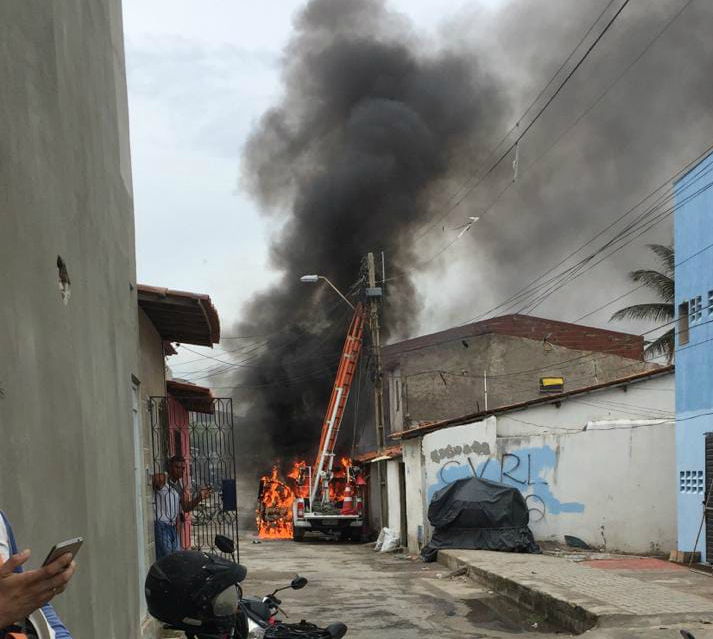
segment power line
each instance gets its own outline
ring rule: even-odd
[[[611,90],[644,56],[663,34],[680,16],[694,0],[688,0],[656,34],[643,49],[605,89],[593,103],[566,129],[560,134],[548,148],[521,171],[521,176],[526,173],[558,145],[560,141],[586,117],[604,98]],[[428,227],[427,232],[458,206],[474,191],[515,146],[526,130],[518,139],[488,172],[472,187],[432,225]],[[495,205],[501,198],[516,182],[510,181],[505,186],[480,214],[480,218],[490,212]],[[451,241],[446,247],[442,249],[434,256],[422,264],[427,264],[451,247],[456,241]],[[416,241],[425,234],[415,236]]]
[[[540,280],[560,266],[573,256],[637,209],[655,194],[684,174],[713,150],[713,144],[682,168],[663,182],[655,189],[640,200],[615,220],[567,256],[512,295],[492,308],[461,324],[464,325],[479,320],[496,311],[515,304],[519,300],[527,297],[569,273],[569,272],[592,259],[631,227],[631,224],[606,243],[599,249],[573,266],[556,276],[537,284]],[[658,205],[658,201],[637,218],[637,222],[641,220],[643,216],[649,214]],[[696,176],[696,180],[703,176],[700,174]]]
[[[452,200],[468,183],[474,177],[485,167],[500,147],[527,116],[531,110],[544,94],[584,42],[607,11],[611,7],[615,0],[611,0],[597,17],[548,82],[510,129],[497,144],[470,178],[449,197],[447,201]],[[463,197],[445,211],[435,222],[427,223],[424,232],[419,232],[413,240],[417,241],[420,239],[452,212],[456,208],[492,173],[502,160],[515,146],[516,142],[505,153],[466,193]],[[545,106],[530,124],[529,128],[553,99],[591,51],[591,47],[561,85]],[[596,42],[602,37],[611,24],[611,22],[600,35]],[[628,2],[627,0],[618,12],[617,16]]]

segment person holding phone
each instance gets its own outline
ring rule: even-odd
[[[71,635],[59,618],[49,602],[52,598],[63,591],[75,572],[75,563],[70,553],[64,554],[51,561],[39,569],[23,572],[22,567],[30,557],[29,549],[19,553],[11,526],[5,514],[0,511],[0,631],[15,624],[28,622],[40,637],[50,639],[72,639]]]
[[[189,512],[212,493],[212,488],[205,486],[200,489],[195,497],[191,497],[190,491],[184,484],[184,476],[186,472],[186,466],[185,459],[179,455],[175,455],[168,460],[168,474],[158,473],[153,476],[153,483],[155,502],[155,524],[156,554],[157,560],[180,549],[177,526],[183,513]]]

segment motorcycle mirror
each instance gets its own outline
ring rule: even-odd
[[[298,590],[304,588],[308,584],[308,580],[304,577],[296,576],[291,583],[291,589]]]
[[[329,625],[326,629],[332,639],[340,639],[346,635],[348,629],[346,625],[342,623],[336,623]]]
[[[215,545],[221,552],[232,555],[235,551],[235,544],[233,540],[225,536],[219,534],[215,536],[214,541]]]

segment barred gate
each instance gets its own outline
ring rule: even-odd
[[[167,480],[168,460],[176,454],[185,458],[186,466],[181,482],[191,498],[197,496],[201,488],[210,487],[213,492],[190,512],[180,515],[178,532],[181,548],[216,551],[214,540],[216,534],[224,535],[234,540],[238,549],[236,467],[232,398],[176,398],[170,397],[150,397],[149,402],[152,442],[153,472],[159,483]],[[157,520],[160,514],[166,519],[165,499],[161,504],[160,492],[154,491],[154,514]]]

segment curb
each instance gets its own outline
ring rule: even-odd
[[[452,570],[465,568],[468,577],[486,585],[499,594],[555,623],[565,629],[576,634],[581,634],[595,627],[604,628],[646,628],[660,625],[698,622],[709,623],[713,622],[713,614],[709,612],[665,613],[654,615],[639,615],[616,612],[609,606],[584,598],[578,602],[568,600],[554,593],[545,591],[538,585],[530,584],[524,581],[506,577],[463,560],[448,550],[438,551],[438,562]]]
[[[536,589],[467,563],[452,555],[447,550],[438,552],[437,558],[438,562],[452,569],[466,568],[468,577],[485,584],[495,591],[522,606],[541,615],[568,630],[577,634],[583,633],[597,625],[600,616],[582,607],[555,597]]]

